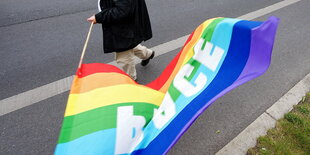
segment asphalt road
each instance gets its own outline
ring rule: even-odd
[[[96,12],[97,2],[93,0],[89,1],[82,0],[76,1],[69,0],[65,1],[59,0],[52,1],[32,0],[25,2],[21,0],[2,0],[0,4],[0,84],[0,100],[52,82],[74,74],[89,25],[86,21],[86,18]],[[201,115],[171,150],[168,154],[214,154],[225,145],[275,102],[301,79],[310,72],[310,28],[310,12],[308,0],[301,1],[254,20],[266,20],[268,16],[275,15],[281,19],[277,35],[272,58],[272,64],[266,74],[234,90],[218,100]],[[56,144],[67,99],[68,91],[14,112],[0,116],[0,154],[52,154]],[[191,33],[200,23],[209,18],[220,16],[225,17],[237,17],[273,4],[280,1],[263,0],[259,1],[249,0],[245,3],[241,0],[223,0],[217,1],[195,0],[147,0],[153,29],[154,37],[143,45],[152,47]],[[145,68],[137,66],[140,83],[148,83],[158,76],[164,68],[177,53],[179,49],[157,57]],[[113,54],[102,54],[102,37],[100,26],[96,25],[93,32],[85,59],[85,63],[94,62],[101,62],[106,63],[113,60]],[[217,129],[221,133],[216,133]]]
[[[52,1],[45,1],[41,2],[34,0],[25,4],[20,2],[12,3],[12,1],[22,1],[20,0],[0,1],[1,10],[0,17],[4,19],[0,22],[10,20],[19,21],[28,20],[20,24],[12,24],[15,22],[9,22],[10,26],[1,26],[0,29],[1,36],[0,41],[1,62],[0,71],[1,80],[0,85],[3,89],[0,90],[0,100],[28,90],[38,87],[74,74],[89,26],[86,20],[89,16],[97,12],[97,2],[89,2],[94,4],[91,10],[65,14],[67,12],[74,12],[70,4],[52,3]],[[225,0],[217,2],[206,2],[206,0],[196,0],[192,1],[184,0],[164,0],[156,1],[152,0],[147,2],[151,19],[154,34],[152,39],[144,44],[151,47],[155,46],[191,33],[200,24],[207,19],[220,16],[227,17],[237,17],[272,4],[279,1],[263,0],[259,2],[252,0],[245,3],[241,0]],[[102,33],[99,25],[96,25],[87,50],[89,51],[86,55],[85,62],[109,62],[113,60],[113,54],[107,54],[103,55],[102,48]],[[25,10],[22,14],[28,17],[18,16],[13,16],[16,18],[11,19],[10,11],[2,13],[2,7],[6,10],[9,8],[18,8]],[[64,11],[56,11],[47,16],[48,10],[62,7]],[[90,8],[81,1],[80,6],[81,10],[86,10]],[[41,16],[37,17],[32,14],[33,10],[40,10]],[[58,12],[62,12],[62,15],[54,16]],[[72,5],[78,3],[72,1]],[[40,3],[42,8],[36,3]],[[154,75],[149,77],[155,78]],[[240,9],[241,4],[243,9]]]

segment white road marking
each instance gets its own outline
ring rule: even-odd
[[[0,101],[0,116],[1,116],[14,111],[33,104],[41,101],[70,90],[72,80],[74,75],[62,79],[34,89],[18,94]],[[272,5],[250,13],[244,15],[236,18],[250,20],[257,18],[290,5],[301,0],[285,0]],[[159,45],[151,48],[156,51],[156,57],[161,55],[177,49],[183,46],[189,36],[188,34],[184,36],[176,39]],[[108,63],[115,65],[115,62]]]

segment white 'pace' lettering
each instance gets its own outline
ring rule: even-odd
[[[145,118],[142,116],[137,116],[133,115],[133,106],[125,106],[121,107],[118,107],[117,114],[116,138],[115,153],[118,154],[126,154],[132,152],[135,147],[142,141],[143,137],[143,128],[146,122]]]

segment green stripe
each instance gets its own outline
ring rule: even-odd
[[[202,37],[205,41],[202,47],[202,49],[203,49],[206,43],[206,42],[210,42],[212,38],[212,36],[217,25],[219,23],[225,19],[226,18],[220,18],[213,20],[207,27],[202,34],[201,39]],[[190,76],[187,78],[185,78],[189,81],[191,81],[199,68],[201,64],[195,60],[191,58],[186,64],[190,64],[195,67],[194,68],[194,69]],[[181,95],[181,91],[180,93],[179,90],[176,89],[172,81],[172,83],[169,88],[168,91],[171,96],[173,101],[176,101],[179,97]]]
[[[186,64],[192,64],[190,65],[194,66],[194,70],[192,72],[190,76],[185,78],[186,79],[189,81],[192,79],[198,70],[201,64],[197,61],[191,58]],[[178,89],[177,90],[173,84],[171,84],[168,90],[169,94],[171,94],[172,100],[175,102],[181,94]]]
[[[202,47],[203,50],[204,48],[204,47],[207,41],[210,42],[212,38],[214,31],[218,23],[219,23],[225,19],[226,18],[220,18],[216,19],[211,23],[210,24],[203,33],[201,39],[202,37],[205,41]]]
[[[152,104],[146,103],[123,103],[121,104],[111,105],[102,107],[88,111],[71,116],[65,117],[63,123],[58,143],[63,143],[71,141],[85,135],[98,131],[106,129],[116,128],[117,116],[117,108],[121,106],[134,106],[134,115],[144,116],[146,120],[147,124],[152,119],[154,110],[156,108],[158,108],[158,106]]]

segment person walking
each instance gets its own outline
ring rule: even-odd
[[[86,19],[90,22],[102,24],[103,36],[103,45],[104,53],[108,53],[115,52],[115,58],[116,62],[122,69],[125,72],[134,80],[136,80],[137,76],[134,59],[135,56],[142,59],[141,65],[145,67],[154,56],[155,52],[140,44],[143,41],[149,40],[152,36],[152,32],[151,25],[148,12],[146,5],[145,0],[98,0],[98,8],[100,12]]]

